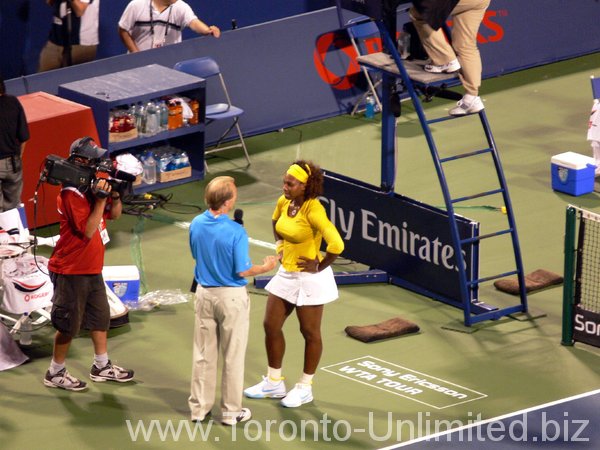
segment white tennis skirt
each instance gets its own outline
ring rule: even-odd
[[[281,265],[278,271],[265,287],[266,290],[272,294],[298,306],[313,305],[319,305],[331,302],[338,298],[338,290],[331,267],[328,267],[322,271],[317,273],[303,272],[288,272]]]

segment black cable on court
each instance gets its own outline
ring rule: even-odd
[[[185,203],[179,203],[171,202],[173,196],[172,192],[166,195],[152,192],[135,195],[128,195],[123,197],[123,213],[128,215],[141,216],[148,218],[154,218],[151,212],[160,209],[177,214],[194,214],[202,211],[201,207],[197,205]]]

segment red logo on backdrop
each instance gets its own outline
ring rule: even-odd
[[[336,90],[347,90],[353,88],[361,69],[356,60],[356,52],[345,32],[332,32],[321,35],[317,40],[313,55],[313,59],[316,70],[322,80]],[[487,10],[477,37],[478,44],[483,44],[501,41],[504,36],[504,28],[496,22],[496,18],[509,16],[507,10]],[[368,53],[380,52],[382,48],[381,38],[373,38],[365,41],[365,46]],[[342,67],[346,61],[346,67],[341,69],[342,73],[337,73],[327,66],[327,57],[333,57],[337,61],[342,60]],[[448,21],[448,25],[452,27],[452,21]]]

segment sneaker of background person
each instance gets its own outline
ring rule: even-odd
[[[83,390],[87,388],[87,384],[69,374],[65,367],[52,376],[48,370],[43,381],[46,386],[50,387],[59,388],[67,390],[78,391]]]
[[[457,102],[457,106],[456,106],[449,111],[449,114],[453,116],[460,116],[477,113],[484,109],[483,102],[479,96],[473,96],[466,93],[461,100]]]
[[[446,73],[448,74],[457,72],[460,70],[461,66],[458,60],[454,59],[446,64],[440,65],[429,64],[425,65],[424,70],[431,73]]]
[[[134,370],[125,369],[119,366],[112,364],[110,360],[109,360],[107,365],[99,370],[93,363],[90,373],[90,377],[93,381],[98,382],[111,381],[122,382],[126,382],[132,380],[134,375]]]
[[[249,398],[259,399],[268,398],[282,398],[286,396],[286,388],[283,379],[280,380],[274,383],[272,381],[268,376],[265,376],[261,382],[255,385],[244,390],[244,395]]]
[[[298,407],[313,400],[312,389],[311,385],[305,384],[297,383],[293,389],[281,400],[281,404],[286,407],[290,408],[294,407]]]
[[[222,424],[225,425],[233,426],[238,423],[248,421],[251,417],[251,413],[250,409],[246,408],[242,408],[241,412],[238,414],[225,413],[222,419]]]

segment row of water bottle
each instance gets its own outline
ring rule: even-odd
[[[166,172],[191,166],[190,165],[189,157],[185,151],[179,150],[169,146],[156,147],[151,150],[147,150],[140,158],[143,168],[142,181],[147,184],[156,184],[158,172]]]
[[[129,110],[129,114],[134,118],[136,127],[138,131],[138,136],[143,137],[152,136],[168,129],[169,113],[169,109],[166,101],[160,100],[153,100],[146,103],[139,102],[130,106]]]

